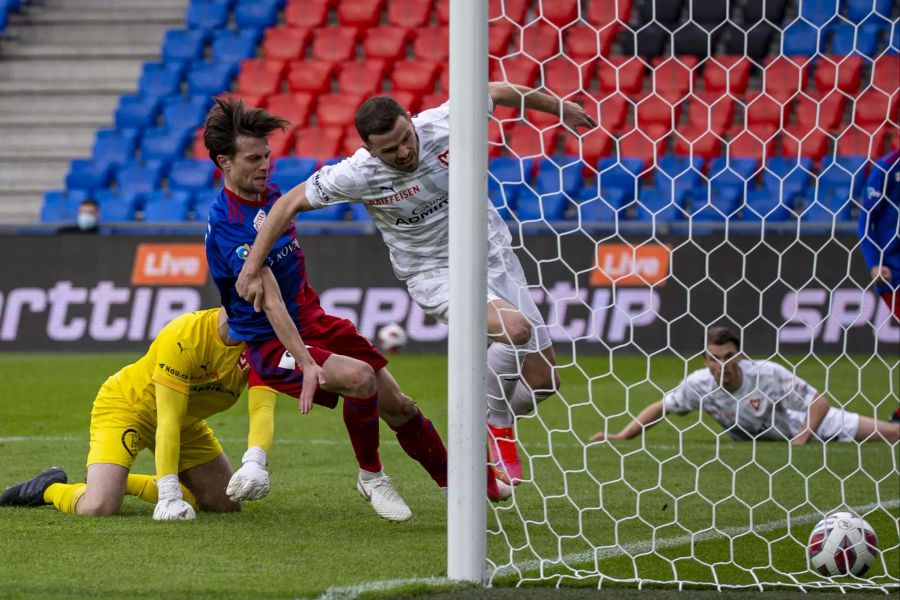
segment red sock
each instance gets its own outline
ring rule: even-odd
[[[377,394],[364,399],[345,397],[343,405],[343,417],[360,469],[376,473],[382,471],[382,466],[379,455],[379,429],[377,403]]]
[[[431,422],[422,415],[421,411],[417,409],[417,414],[404,424],[391,428],[395,431],[398,442],[407,454],[422,465],[439,487],[447,487],[447,450],[439,434]]]

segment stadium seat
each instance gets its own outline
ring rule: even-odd
[[[739,125],[725,133],[730,137],[727,147],[729,158],[747,158],[759,161],[775,157],[775,140],[777,129],[769,126],[760,126],[748,131]]]
[[[520,222],[548,222],[562,219],[568,206],[569,202],[564,194],[559,193],[540,195],[525,187],[521,192],[516,204],[515,215]]]
[[[613,92],[617,91],[623,94],[634,94],[640,92],[643,87],[643,80],[646,66],[643,61],[635,57],[611,57],[596,61],[596,66],[600,90],[604,92]]]
[[[721,155],[722,149],[722,134],[711,129],[705,125],[692,124],[678,128],[675,139],[674,152],[678,157],[694,157],[704,160],[709,160]]]
[[[374,27],[367,30],[363,43],[363,52],[368,59],[381,59],[392,63],[406,57],[406,45],[410,35],[410,30],[402,27]]]
[[[617,206],[623,206],[634,199],[641,189],[641,175],[644,170],[644,161],[639,158],[609,158],[601,159],[597,167],[601,195],[610,202],[614,200]]]
[[[701,170],[705,161],[698,156],[691,158],[676,156],[665,156],[658,160],[654,178],[656,189],[663,195],[683,199],[702,181]]]
[[[754,188],[756,175],[760,165],[759,161],[753,158],[733,158],[729,159],[720,157],[710,161],[707,176],[711,189],[716,192],[724,190],[736,190],[742,197],[746,190]]]
[[[692,96],[688,114],[688,121],[691,125],[721,134],[725,132],[734,122],[735,112],[735,103],[732,96],[719,92],[700,92]]]
[[[418,30],[413,45],[413,54],[417,60],[440,62],[446,62],[449,57],[449,28],[445,26],[438,26],[436,27],[426,27]]]
[[[797,57],[779,56],[768,60],[763,72],[763,91],[773,98],[782,100],[793,97],[799,92],[806,89],[808,80],[808,73],[806,68],[808,61],[805,57]]]
[[[747,24],[753,24],[759,22],[764,19],[772,23],[781,24],[784,18],[787,0],[766,0],[763,3],[758,0],[735,0],[734,4],[738,7],[740,7],[743,14],[743,22]]]
[[[353,123],[349,125],[345,126],[343,132],[343,138],[340,146],[338,155],[342,157],[347,157],[351,156],[359,150],[364,145]]]
[[[385,0],[354,0],[351,2],[339,2],[337,6],[337,14],[340,24],[345,27],[354,27],[360,29],[364,29],[375,26],[379,23],[382,9],[384,8]]]
[[[836,89],[851,95],[855,95],[859,89],[861,81],[861,73],[863,65],[863,59],[858,56],[840,56],[831,55],[820,57],[816,62],[814,70],[814,82],[817,89],[824,94]]]
[[[834,158],[828,157],[823,161],[817,179],[819,194],[834,195],[843,195],[861,200],[863,195],[866,178],[865,167],[869,160],[864,156],[839,156]]]
[[[897,108],[899,96],[896,90],[889,96],[877,89],[870,89],[860,94],[856,99],[853,113],[854,123],[858,126],[871,131],[877,129],[890,122],[898,122]]]
[[[711,54],[715,52],[722,31],[716,27],[722,23],[705,23],[689,22],[672,33],[672,53],[676,55],[690,55],[702,60],[709,58]]]
[[[161,97],[179,93],[184,72],[179,64],[152,62],[148,62],[143,65],[138,87],[141,94],[150,97]]]
[[[319,161],[331,159],[339,155],[344,132],[341,127],[306,127],[297,131],[297,140],[294,150],[294,154],[303,157],[313,158]]]
[[[203,31],[174,29],[166,31],[164,38],[162,49],[162,58],[164,62],[181,61],[190,61],[202,59],[205,45],[205,37],[206,33]]]
[[[799,3],[799,16],[816,27],[824,26],[833,20],[840,12],[839,0],[818,0],[812,1],[806,0]]]
[[[81,202],[88,197],[88,193],[82,190],[52,190],[44,193],[44,198],[40,213],[40,221],[43,223],[71,223],[75,222],[78,207]]]
[[[755,129],[760,126],[774,128],[778,128],[787,123],[790,104],[786,105],[767,94],[761,93],[748,96],[745,101],[746,103],[744,111],[745,115],[745,121],[748,128]]]
[[[488,174],[488,192],[493,204],[499,208],[515,209],[517,199],[523,186],[527,186],[530,182],[534,162],[528,159],[522,160],[512,156],[492,158],[489,163]]]
[[[386,91],[381,94],[394,99],[411,114],[415,114],[419,111],[437,107],[447,101],[447,94],[427,94],[420,98],[411,92],[400,90]]]
[[[518,24],[525,24],[525,21],[530,0],[490,0],[488,5],[489,7],[489,20],[498,19],[501,17],[508,22]],[[442,11],[441,5],[447,5],[450,3],[446,0],[438,0],[438,12]],[[440,22],[445,25],[449,23],[445,19]]]
[[[530,23],[524,27],[519,35],[520,36],[521,50],[523,54],[537,61],[543,61],[560,53],[560,34],[557,28],[538,19]]]
[[[192,195],[185,191],[164,191],[158,190],[146,195],[144,204],[143,221],[150,223],[173,222],[187,221]]]
[[[742,203],[743,192],[735,188],[720,187],[715,189],[703,182],[693,189],[691,196],[690,221],[723,222],[736,218]]]
[[[192,130],[204,122],[209,106],[209,96],[194,96],[190,97],[180,96],[171,96],[164,100],[162,106],[162,125],[173,130],[188,129]]]
[[[387,3],[387,24],[402,28],[420,28],[425,26],[429,21],[431,10],[431,0],[393,0]]]
[[[501,127],[507,149],[516,157],[525,158],[545,156],[552,153],[554,145],[552,134],[548,135],[528,123],[503,122]]]
[[[238,0],[234,10],[235,22],[239,29],[251,29],[262,30],[275,24],[277,20],[278,11],[284,0]]]
[[[638,100],[636,107],[636,127],[641,130],[649,130],[650,128],[657,127],[669,131],[673,129],[680,119],[681,104],[673,104],[655,93],[646,96]]]
[[[309,29],[294,27],[274,27],[266,30],[262,46],[263,57],[271,60],[290,61],[297,60],[303,57],[304,50],[311,36]]]
[[[781,198],[767,190],[751,190],[747,193],[745,204],[741,212],[741,216],[742,220],[750,222],[756,222],[764,220],[767,222],[779,222],[787,220],[790,215],[788,205],[783,202]]]
[[[225,92],[216,96],[216,98],[227,100],[242,101],[246,107],[266,108],[267,104],[267,99],[265,96],[240,92]]]
[[[510,51],[510,46],[512,42],[515,26],[507,21],[499,21],[489,23],[488,34],[488,54],[491,56],[506,56]]]
[[[227,25],[230,11],[229,2],[218,0],[192,0],[188,6],[186,17],[186,21],[189,28],[203,30],[212,30],[224,28]]]
[[[836,154],[843,157],[856,156],[866,156],[873,159],[881,157],[884,153],[885,130],[883,128],[872,131],[868,131],[855,125],[851,125],[834,133],[836,140]]]
[[[800,95],[792,102],[791,109],[797,124],[808,130],[818,127],[826,131],[830,131],[838,126],[843,118],[846,101],[846,97],[841,91],[833,91],[825,95],[816,95],[810,96]]]
[[[658,57],[652,60],[652,89],[659,95],[674,103],[679,101],[695,88],[695,72],[698,62],[697,56],[673,56],[671,57]]]
[[[240,65],[235,88],[238,93],[270,95],[281,92],[288,64],[281,60],[265,58],[267,59],[252,59],[244,60]]]
[[[336,70],[335,64],[329,61],[313,60],[301,60],[290,63],[287,79],[288,88],[292,92],[307,92],[316,95],[330,91],[332,79]]]
[[[654,20],[668,24],[674,23],[678,18],[682,10],[683,0],[635,0],[634,5],[634,9],[636,13],[640,18],[641,22],[646,23]]]
[[[328,7],[332,2],[329,0],[289,0],[284,11],[284,22],[289,27],[309,29],[311,30],[323,27],[327,24],[328,16]]]
[[[663,47],[671,36],[670,32],[659,24],[659,22],[653,21],[637,30],[625,29],[620,38],[623,49],[623,53],[627,56],[641,56],[648,60],[663,54]]]
[[[586,13],[582,15],[591,25],[600,28],[609,24],[617,21],[622,24],[628,24],[631,18],[632,8],[632,0],[619,0],[616,2],[592,2],[588,3]]]
[[[686,214],[679,198],[674,198],[670,195],[659,190],[650,188],[642,191],[634,203],[635,211],[635,220],[643,222],[673,222],[683,220]]]
[[[827,150],[829,137],[822,129],[816,128],[810,129],[802,125],[791,124],[784,129],[781,136],[781,155],[787,158],[794,158],[801,157],[819,160],[823,157]]]
[[[78,190],[83,191],[89,194],[97,190],[107,187],[112,170],[111,164],[107,162],[100,162],[89,159],[73,159],[70,164],[70,169],[65,181],[67,190]]]
[[[115,114],[115,123],[117,129],[126,129],[130,128],[141,129],[154,126],[158,116],[160,103],[159,98],[140,95],[122,95],[119,99],[119,104]]]
[[[811,198],[807,198],[799,209],[801,213],[801,220],[805,223],[820,223],[829,227],[835,222],[852,221],[852,209],[854,204],[849,195],[839,193],[833,191],[829,193],[821,193]]]
[[[580,159],[569,156],[558,156],[553,158],[545,158],[540,160],[535,178],[535,189],[540,194],[564,193],[570,198],[576,197],[581,190],[583,178],[582,174],[585,164]]]
[[[883,30],[891,28],[889,22],[877,17],[869,20],[857,26],[844,22],[834,24],[830,29],[832,33],[830,53],[841,55],[848,55],[852,53],[857,53],[873,59],[879,52],[879,41]]]
[[[227,91],[230,87],[238,68],[237,64],[229,63],[220,63],[209,61],[196,61],[187,73],[188,93],[192,95],[202,95],[213,96],[223,91]]]
[[[560,28],[563,28],[572,23],[579,17],[579,0],[554,0],[551,2],[540,2],[538,8],[541,18],[550,23]]]
[[[876,59],[873,64],[871,76],[871,87],[888,94],[896,94],[897,89],[900,88],[900,56],[894,55],[885,55]]]
[[[564,54],[578,64],[583,64],[594,60],[601,55],[605,56],[608,55],[608,47],[605,52],[599,45],[599,38],[597,30],[590,26],[583,24],[577,24],[566,28],[564,31]]]
[[[316,114],[318,125],[328,127],[343,127],[353,124],[356,111],[362,103],[364,99],[363,95],[350,94],[342,91],[338,93],[330,93],[319,96]]]
[[[274,131],[270,136],[268,140],[271,158],[277,158],[289,154],[296,141],[296,134],[300,128],[299,125],[291,124],[284,131],[278,130]]]
[[[394,89],[410,91],[420,96],[425,93],[431,92],[439,75],[440,63],[414,60],[402,60],[395,63],[391,76],[391,81]]]
[[[740,26],[732,21],[722,27],[722,37],[724,41],[725,53],[731,55],[743,55],[756,62],[760,62],[770,53],[769,49],[773,44],[774,37],[776,45],[780,37],[780,30],[770,22],[748,21],[745,14],[746,25]],[[759,0],[748,0],[748,7],[754,4],[760,4]]]
[[[211,48],[211,60],[223,63],[235,63],[245,59],[252,58],[256,55],[256,50],[259,39],[257,30],[250,29],[241,31],[233,30],[219,30],[214,33]]]
[[[279,186],[282,191],[285,192],[305,181],[316,171],[319,162],[315,159],[304,157],[294,157],[292,156],[279,158],[274,161],[274,170],[270,178],[270,182]]]
[[[888,38],[888,47],[886,50],[887,54],[897,56],[900,52],[900,24],[898,21],[894,21],[891,32]]]
[[[168,176],[170,189],[183,191],[192,193],[200,190],[212,188],[216,167],[208,158],[182,159],[173,162]]]
[[[824,31],[817,26],[812,25],[804,21],[798,20],[785,27],[783,32],[781,54],[789,56],[803,56],[810,57],[825,51],[824,36]],[[816,2],[803,2],[802,6],[807,6]],[[820,30],[823,35],[820,39]]]
[[[127,222],[134,221],[136,210],[141,203],[141,196],[137,193],[125,190],[107,190],[99,190],[93,197],[98,203],[100,214],[100,220],[104,223]]]
[[[506,57],[501,60],[493,60],[489,61],[491,65],[490,78],[493,81],[504,81],[533,87],[536,83],[540,67],[539,63],[526,56],[518,55]]]
[[[561,56],[546,60],[542,65],[543,75],[543,87],[556,97],[568,100],[574,94],[590,89],[591,69],[578,65],[568,58]]]
[[[786,205],[790,205],[793,199],[801,194],[810,187],[812,182],[810,176],[813,169],[813,160],[809,158],[803,158],[798,160],[795,154],[794,157],[774,158],[765,163],[765,167],[762,173],[762,183],[765,190],[769,191],[771,195],[776,197],[780,196]]]
[[[692,20],[705,25],[707,29],[712,29],[712,26],[718,25],[724,22],[728,19],[728,10],[729,0],[687,0],[686,5],[687,10]]]
[[[634,105],[623,93],[613,93],[595,103],[592,98],[587,98],[582,101],[586,112],[597,119],[600,128],[608,134],[617,133],[622,130],[629,114],[633,115],[635,110]]]
[[[338,78],[338,87],[341,92],[354,95],[371,96],[379,94],[382,89],[382,85],[387,69],[387,63],[381,60],[359,60],[346,63],[342,66],[342,70]]]
[[[162,178],[162,174],[164,165],[160,162],[156,161],[146,161],[142,163],[136,162],[130,163],[118,170],[115,176],[116,186],[125,193],[130,193],[142,195],[158,189]]]
[[[888,18],[892,17],[893,5],[892,0],[875,0],[873,8],[873,0],[843,0],[842,3],[846,5],[846,14],[849,19],[855,23],[859,23],[871,16],[873,12]]]
[[[146,161],[156,160],[168,163],[183,156],[191,130],[177,129],[170,129],[166,127],[150,128],[145,131],[140,143],[141,158]]]
[[[615,198],[611,201],[602,195],[593,185],[583,189],[578,199],[579,202],[576,207],[576,216],[582,228],[589,227],[593,224],[598,224],[617,223],[620,217],[620,206],[614,204]]]
[[[353,27],[324,27],[314,31],[312,47],[312,57],[319,60],[339,63],[351,60],[356,57],[356,45],[358,34],[357,29]]]
[[[622,133],[614,139],[617,155],[621,157],[640,158],[645,162],[652,164],[656,159],[664,154],[665,146],[666,129],[657,126],[644,129],[636,129]]]
[[[92,150],[92,159],[97,163],[118,166],[126,163],[132,159],[136,148],[136,130],[124,130],[100,129],[97,134]]]
[[[745,56],[716,55],[705,63],[703,71],[702,78],[705,90],[709,92],[722,91],[734,95],[742,95],[747,89],[752,64]]]
[[[565,144],[564,151],[566,155],[580,157],[586,164],[595,164],[602,157],[609,155],[611,146],[611,139],[609,134],[599,128],[594,130],[586,132],[580,132],[580,136],[570,135],[565,136]]]

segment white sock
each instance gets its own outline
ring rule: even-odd
[[[359,478],[364,481],[370,481],[384,476],[384,471],[376,472],[378,473],[368,471],[363,469],[359,469]]]
[[[488,347],[487,354],[488,371],[486,375],[486,380],[488,415],[487,420],[489,424],[495,427],[511,427],[513,422],[513,414],[510,409],[510,402],[521,375],[521,365],[524,360],[526,352],[525,348],[495,342]]]
[[[549,390],[542,390],[532,391],[525,381],[520,380],[514,391],[510,405],[513,413],[517,416],[525,415],[530,413],[535,409],[537,405],[556,393]]]

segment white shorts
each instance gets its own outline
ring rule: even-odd
[[[818,428],[817,432],[817,436],[823,440],[830,440],[846,442],[855,441],[859,423],[859,415],[839,408],[830,407],[824,418]]]
[[[487,275],[487,303],[500,298],[515,306],[532,323],[532,334],[527,347],[529,352],[541,351],[552,344],[543,318],[530,294],[520,262],[511,250],[505,249],[499,254],[488,258]],[[449,269],[437,269],[416,275],[406,281],[410,296],[427,314],[440,321],[448,323],[449,307]]]

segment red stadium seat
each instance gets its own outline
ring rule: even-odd
[[[808,131],[817,127],[829,132],[839,125],[842,120],[847,97],[841,92],[836,90],[826,95],[818,95],[811,97],[801,94],[792,103],[792,111],[797,124]]]
[[[345,27],[355,27],[360,29],[364,29],[375,26],[379,23],[385,0],[352,0],[338,3],[337,11],[338,19],[341,25]]]
[[[285,131],[277,130],[268,138],[268,142],[271,158],[275,158],[289,154],[291,149],[295,143],[295,139],[299,126],[295,125],[291,125]]]
[[[490,56],[499,57],[505,56],[509,51],[513,37],[514,25],[506,21],[497,21],[489,23],[488,36],[488,52]]]
[[[413,46],[413,53],[416,60],[432,61],[437,62],[447,62],[449,57],[449,28],[445,26],[440,26],[436,27],[428,27],[418,30]]]
[[[329,0],[289,0],[284,11],[284,23],[290,27],[312,29],[326,26],[327,21]]]
[[[554,0],[539,2],[538,9],[542,18],[546,21],[561,28],[566,26],[579,18],[579,0]]]
[[[257,59],[250,59],[242,61],[236,87],[237,91],[249,94],[269,95],[280,92],[286,71],[286,62],[279,60]]]
[[[428,23],[432,4],[430,0],[392,0],[388,2],[387,11],[387,21],[390,25],[407,28],[418,28],[423,27]]]
[[[520,158],[550,155],[554,148],[554,138],[556,131],[543,132],[527,123],[505,122],[501,126],[507,146],[511,153]]]
[[[720,95],[715,92],[701,92],[693,95],[688,113],[688,120],[691,126],[701,129],[706,129],[719,134],[723,133],[733,125],[735,113],[735,101],[730,95]]]
[[[489,0],[489,20],[504,18],[502,20],[523,25],[527,14],[527,10],[530,0]],[[439,5],[445,1],[440,0]]]
[[[788,112],[785,104],[766,94],[761,93],[746,98],[745,115],[746,123],[749,128],[754,129],[760,126],[765,127],[779,128],[786,124]]]
[[[438,80],[439,86],[443,93],[449,94],[449,64],[447,67],[442,69]],[[491,81],[495,80],[491,77],[489,77],[490,82]]]
[[[345,63],[338,78],[338,87],[340,91],[358,95],[371,96],[376,95],[381,92],[387,68],[387,62],[380,60],[358,60]]]
[[[577,63],[584,64],[595,60],[600,56],[608,56],[612,42],[619,29],[619,25],[610,25],[599,31],[590,26],[579,23],[568,27],[563,31],[564,37],[564,54],[570,57]]]
[[[267,99],[267,109],[270,113],[289,120],[293,125],[304,126],[308,125],[309,119],[315,102],[315,98],[312,94],[304,92],[292,92],[273,95]]]
[[[679,156],[701,157],[705,162],[722,155],[722,137],[704,126],[691,124],[679,129],[676,133],[674,149],[674,153]]]
[[[873,131],[888,123],[898,121],[897,109],[898,103],[898,91],[894,89],[892,97],[877,89],[869,89],[856,98],[854,109],[854,123],[859,126],[869,131]]]
[[[735,95],[742,95],[747,90],[752,63],[745,56],[715,55],[705,62],[702,76],[705,89],[709,91],[723,91]]]
[[[490,77],[490,81],[503,81],[530,86],[534,86],[539,72],[539,64],[527,56],[517,55],[498,60],[493,60],[489,61],[491,66]]]
[[[805,57],[794,57],[780,56],[768,60],[763,73],[763,89],[766,94],[782,101],[794,97],[797,93],[806,89],[808,81],[807,63],[809,59]]]
[[[588,3],[587,8],[586,20],[591,24],[599,28],[617,21],[623,24],[627,24],[630,20],[632,9],[632,0],[596,0]]]
[[[565,144],[564,150],[567,155],[581,157],[584,162],[590,165],[595,165],[600,159],[610,155],[612,141],[610,135],[601,129],[596,129],[587,132],[581,131],[579,136],[575,136],[570,133],[564,136]]]
[[[353,59],[356,55],[355,49],[357,37],[357,29],[350,27],[328,27],[315,30],[312,48],[312,54],[315,59],[336,62],[345,62]]]
[[[269,59],[286,60],[296,60],[302,58],[304,50],[310,38],[310,33],[309,29],[278,27],[274,27],[266,30],[262,48],[264,56]]]
[[[790,125],[783,130],[781,137],[781,154],[786,158],[794,158],[798,157],[811,158],[816,161],[820,160],[825,154],[828,146],[829,136],[822,130],[817,128],[810,130],[798,125]]]
[[[618,157],[640,158],[650,165],[665,153],[665,139],[668,132],[663,128],[653,127],[645,130],[633,129],[624,133],[618,137],[617,141]]]
[[[543,87],[556,97],[567,99],[572,95],[590,89],[590,81],[591,69],[584,67],[572,62],[568,57],[561,56],[547,60],[543,64]]]
[[[652,73],[653,89],[657,94],[674,102],[679,101],[694,89],[694,70],[698,63],[698,57],[687,55],[681,55],[670,57],[657,57],[652,62],[654,68]]]
[[[731,158],[751,158],[766,162],[775,155],[775,140],[777,129],[770,127],[760,127],[754,131],[746,130],[740,126],[736,126],[729,131],[728,153]]]
[[[609,134],[618,133],[624,128],[629,113],[633,115],[635,108],[624,94],[613,93],[597,101],[585,99],[583,104],[586,112],[595,118],[600,128]]]
[[[884,155],[884,145],[887,129],[884,128],[868,131],[854,125],[851,125],[835,133],[836,141],[836,151],[839,156],[864,156],[874,159],[878,159]]]
[[[267,97],[262,95],[237,92],[228,92],[216,96],[216,98],[242,100],[245,106],[259,108],[267,108]]]
[[[643,79],[646,67],[643,61],[635,57],[610,57],[596,61],[596,68],[601,92],[617,92],[635,95],[643,89]]]
[[[318,104],[316,112],[318,126],[331,127],[343,127],[353,124],[356,111],[365,98],[361,95],[351,94],[343,92],[322,94],[318,99]]]
[[[521,38],[521,49],[524,54],[538,61],[543,61],[560,53],[560,44],[559,40],[560,34],[558,29],[539,20],[536,20],[523,28],[520,34]]]
[[[209,152],[205,145],[203,137],[204,133],[204,127],[199,127],[195,132],[192,144],[192,154],[194,158],[201,159],[209,158]]]
[[[367,58],[374,59],[381,59],[392,62],[406,58],[406,45],[411,33],[408,29],[399,27],[374,27],[367,30],[363,45],[363,51]]]
[[[814,82],[817,89],[822,93],[826,93],[836,89],[852,95],[856,94],[859,89],[861,81],[861,73],[863,65],[863,59],[859,56],[823,56],[818,59],[815,67]]]
[[[302,60],[290,63],[290,70],[287,77],[288,86],[291,92],[301,91],[318,94],[330,91],[332,78],[336,70],[336,65],[331,62],[318,60]]]
[[[438,0],[435,9],[435,14],[437,18],[439,24],[444,25],[449,25],[449,0]]]
[[[344,133],[344,129],[340,127],[308,127],[297,130],[296,135],[296,143],[294,149],[294,154],[305,157],[314,158],[322,161],[340,156]]]
[[[422,96],[420,105],[422,110],[426,110],[440,106],[448,100],[448,94],[445,92],[436,92]]]
[[[421,109],[433,108],[433,106],[422,104],[418,95],[408,91],[398,90],[383,92],[381,95],[389,96],[395,100],[410,113],[414,115]]]
[[[343,132],[343,138],[340,149],[340,155],[347,157],[351,156],[358,150],[364,146],[363,142],[358,133],[353,125],[348,125]]]
[[[441,67],[440,63],[414,60],[402,60],[395,63],[391,78],[394,89],[410,91],[420,96],[433,91]]]
[[[636,125],[638,129],[646,131],[653,127],[657,127],[668,131],[672,130],[679,121],[681,108],[681,104],[673,104],[656,94],[651,94],[639,100],[636,106],[636,114],[637,118]]]
[[[883,55],[875,60],[872,69],[871,86],[881,91],[893,94],[900,88],[900,55]]]

